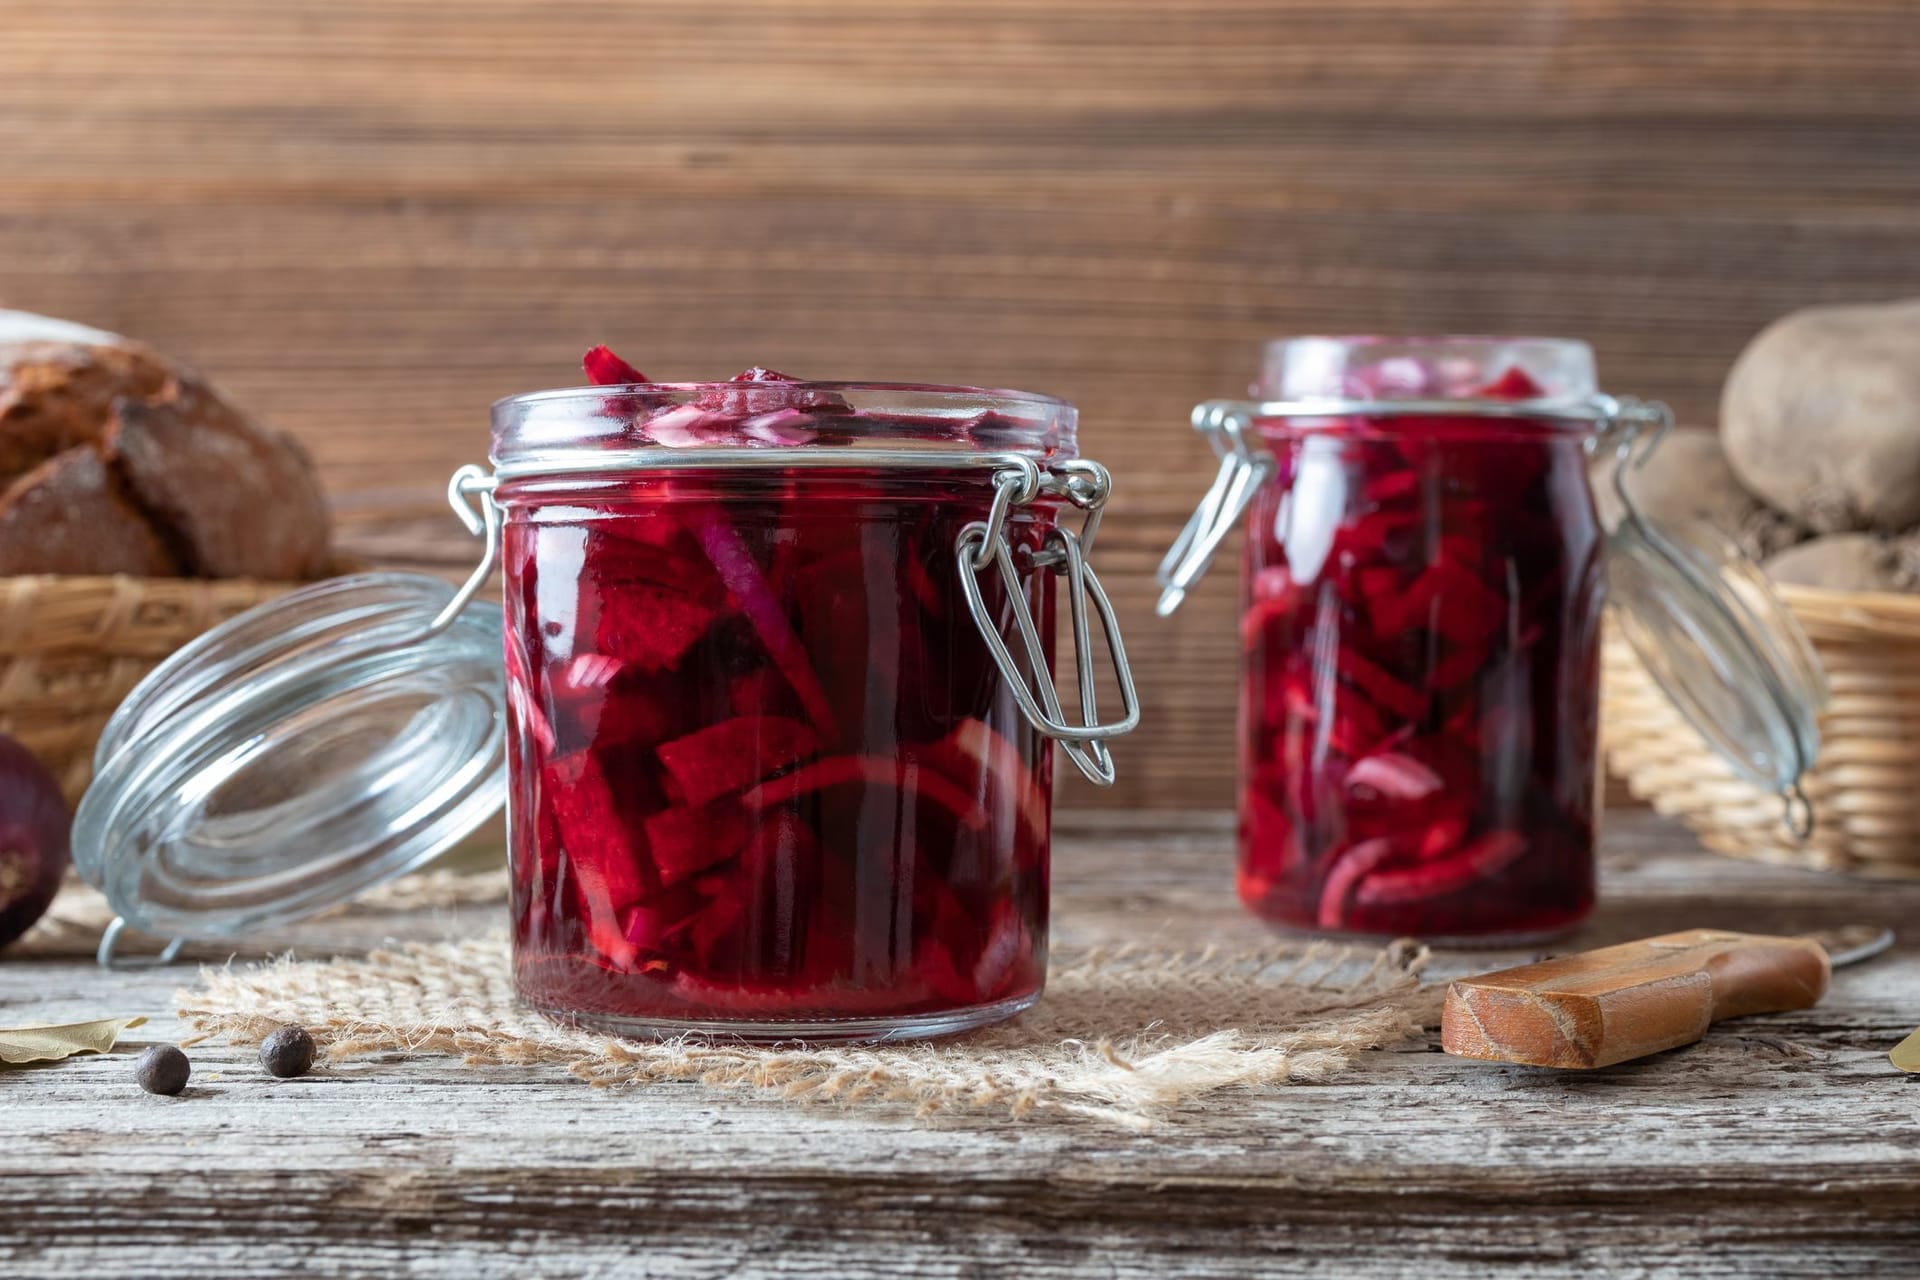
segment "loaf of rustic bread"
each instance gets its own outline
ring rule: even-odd
[[[176,576],[301,580],[324,576],[331,561],[329,516],[309,459],[290,438],[254,424],[197,376],[133,341],[14,313],[0,313],[0,575],[37,574]]]

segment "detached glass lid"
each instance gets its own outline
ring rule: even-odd
[[[1215,481],[1160,567],[1161,614],[1176,609],[1262,487],[1284,471],[1269,446],[1305,437],[1390,436],[1397,420],[1435,416],[1460,423],[1462,449],[1517,420],[1563,428],[1614,461],[1609,478],[1623,513],[1607,542],[1611,615],[1657,685],[1743,779],[1786,800],[1788,824],[1804,838],[1811,816],[1799,784],[1820,750],[1816,716],[1828,696],[1819,662],[1799,625],[1754,564],[1723,535],[1701,522],[1655,523],[1640,513],[1623,481],[1628,470],[1649,464],[1672,422],[1666,406],[1598,392],[1591,351],[1585,343],[1556,339],[1462,338],[1300,338],[1271,343],[1254,399],[1210,401],[1195,407],[1192,424],[1208,439],[1221,463]]]
[[[1630,469],[1647,464],[1658,445],[1658,432],[1642,443],[1630,433],[1618,438],[1610,480],[1623,514],[1608,538],[1608,577],[1612,617],[1657,686],[1740,776],[1758,787],[1785,797],[1787,823],[1802,840],[1811,833],[1811,810],[1800,784],[1819,752],[1818,714],[1828,695],[1823,669],[1803,630],[1756,565],[1723,534],[1703,521],[1654,521],[1639,511],[1624,480]]]
[[[162,958],[172,958],[181,940],[228,937],[313,914],[424,864],[487,821],[504,804],[506,716],[501,607],[472,599],[494,567],[491,554],[461,589],[422,574],[370,573],[321,582],[239,615],[174,654],[140,683],[111,719],[97,747],[95,780],[77,811],[73,845],[76,870],[104,893],[118,917],[101,942],[100,959],[108,964],[124,927],[175,939]],[[489,503],[480,518],[465,510],[465,472],[455,480],[456,503],[475,527],[496,519]]]

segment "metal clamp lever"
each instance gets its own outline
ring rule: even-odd
[[[1189,590],[1204,576],[1218,550],[1277,467],[1271,454],[1249,448],[1246,434],[1252,420],[1235,402],[1213,401],[1196,406],[1192,419],[1194,428],[1205,436],[1221,462],[1214,481],[1161,563],[1155,577],[1163,589],[1156,606],[1157,615],[1169,616],[1180,606]]]
[[[1090,463],[1063,464],[1068,477],[1058,485],[1068,499],[1088,514],[1079,534],[1058,527],[1049,531],[1040,550],[1030,555],[1031,564],[1066,576],[1075,646],[1081,723],[1069,723],[1004,530],[1010,506],[1032,501],[1044,486],[1037,467],[1010,468],[995,475],[996,496],[987,520],[965,525],[955,546],[961,586],[970,612],[1024,715],[1036,730],[1060,744],[1063,752],[1093,784],[1105,787],[1115,782],[1115,765],[1104,740],[1128,733],[1139,724],[1139,700],[1112,602],[1085,557],[1111,486],[1105,469]],[[1122,699],[1122,719],[1101,724],[1098,703],[1098,673],[1093,655],[1089,601],[1099,616]],[[1026,656],[1028,671],[1024,673],[986,605],[978,572],[995,565]]]

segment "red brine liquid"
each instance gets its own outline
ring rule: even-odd
[[[1599,625],[1603,590],[1602,539],[1588,486],[1582,433],[1550,419],[1397,415],[1259,425],[1280,471],[1251,509],[1244,589],[1239,893],[1252,909],[1273,921],[1318,930],[1444,938],[1521,939],[1563,932],[1587,915],[1593,901]],[[1485,398],[1526,399],[1537,390],[1517,368],[1478,393]]]
[[[512,845],[515,978],[523,999],[549,1013],[620,1031],[686,1026],[823,1036],[908,1023],[936,1030],[943,1014],[1030,1000],[1041,988],[1046,952],[1051,758],[1047,743],[1024,721],[960,594],[954,551],[963,525],[986,518],[993,494],[982,473],[863,469],[852,449],[845,468],[673,469],[601,474],[574,490],[511,509],[506,528],[507,663],[513,738]],[[631,420],[634,443],[672,448],[714,443],[830,447],[888,424],[854,416],[840,400],[756,369],[693,404],[647,394],[637,372],[602,349],[587,358],[590,377],[623,384],[606,405]],[[1006,527],[1015,546],[1037,547],[1055,512],[1046,502],[1015,510]],[[993,421],[954,424],[954,444],[990,443]],[[1036,586],[1027,603],[1051,637],[1050,600]],[[990,610],[1008,625],[1008,601],[983,579]]]

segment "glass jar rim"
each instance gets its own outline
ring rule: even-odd
[[[491,407],[495,413],[517,404],[563,402],[575,399],[598,401],[623,394],[660,394],[678,399],[709,394],[759,392],[787,394],[811,392],[895,394],[937,400],[1033,405],[1077,413],[1075,406],[1066,400],[1043,393],[971,385],[853,380],[788,380],[757,383],[724,380],[704,381],[654,382],[558,387],[519,393],[496,400]]]
[[[590,471],[615,457],[656,467],[671,458],[687,465],[775,465],[798,454],[827,454],[859,467],[862,459],[887,451],[963,456],[1018,456],[1043,464],[1077,457],[1077,408],[1056,397],[1018,391],[911,383],[777,381],[637,383],[531,392],[497,401],[492,408],[492,460],[501,476],[528,470]]]
[[[1481,413],[1491,416],[1561,417],[1594,401],[1600,392],[1592,346],[1577,339],[1529,336],[1424,335],[1375,335],[1341,336],[1306,335],[1272,340],[1265,347],[1258,377],[1249,391],[1254,399],[1268,404],[1306,407],[1337,404],[1346,414]],[[1526,405],[1531,412],[1515,413],[1517,405]]]
[[[1421,420],[1446,420],[1448,440],[1459,442],[1482,438],[1509,438],[1520,434],[1544,439],[1544,427],[1556,438],[1570,438],[1577,442],[1601,435],[1616,416],[1621,402],[1613,397],[1598,395],[1584,398],[1505,401],[1444,400],[1436,401],[1355,400],[1214,402],[1242,412],[1249,430],[1264,438],[1328,435],[1361,441],[1400,437]]]
[[[1290,344],[1299,343],[1338,344],[1351,347],[1400,346],[1498,345],[1518,347],[1573,349],[1591,348],[1584,340],[1541,334],[1462,333],[1430,334],[1402,334],[1360,333],[1352,334],[1306,333],[1270,339],[1265,345],[1268,351]]]

